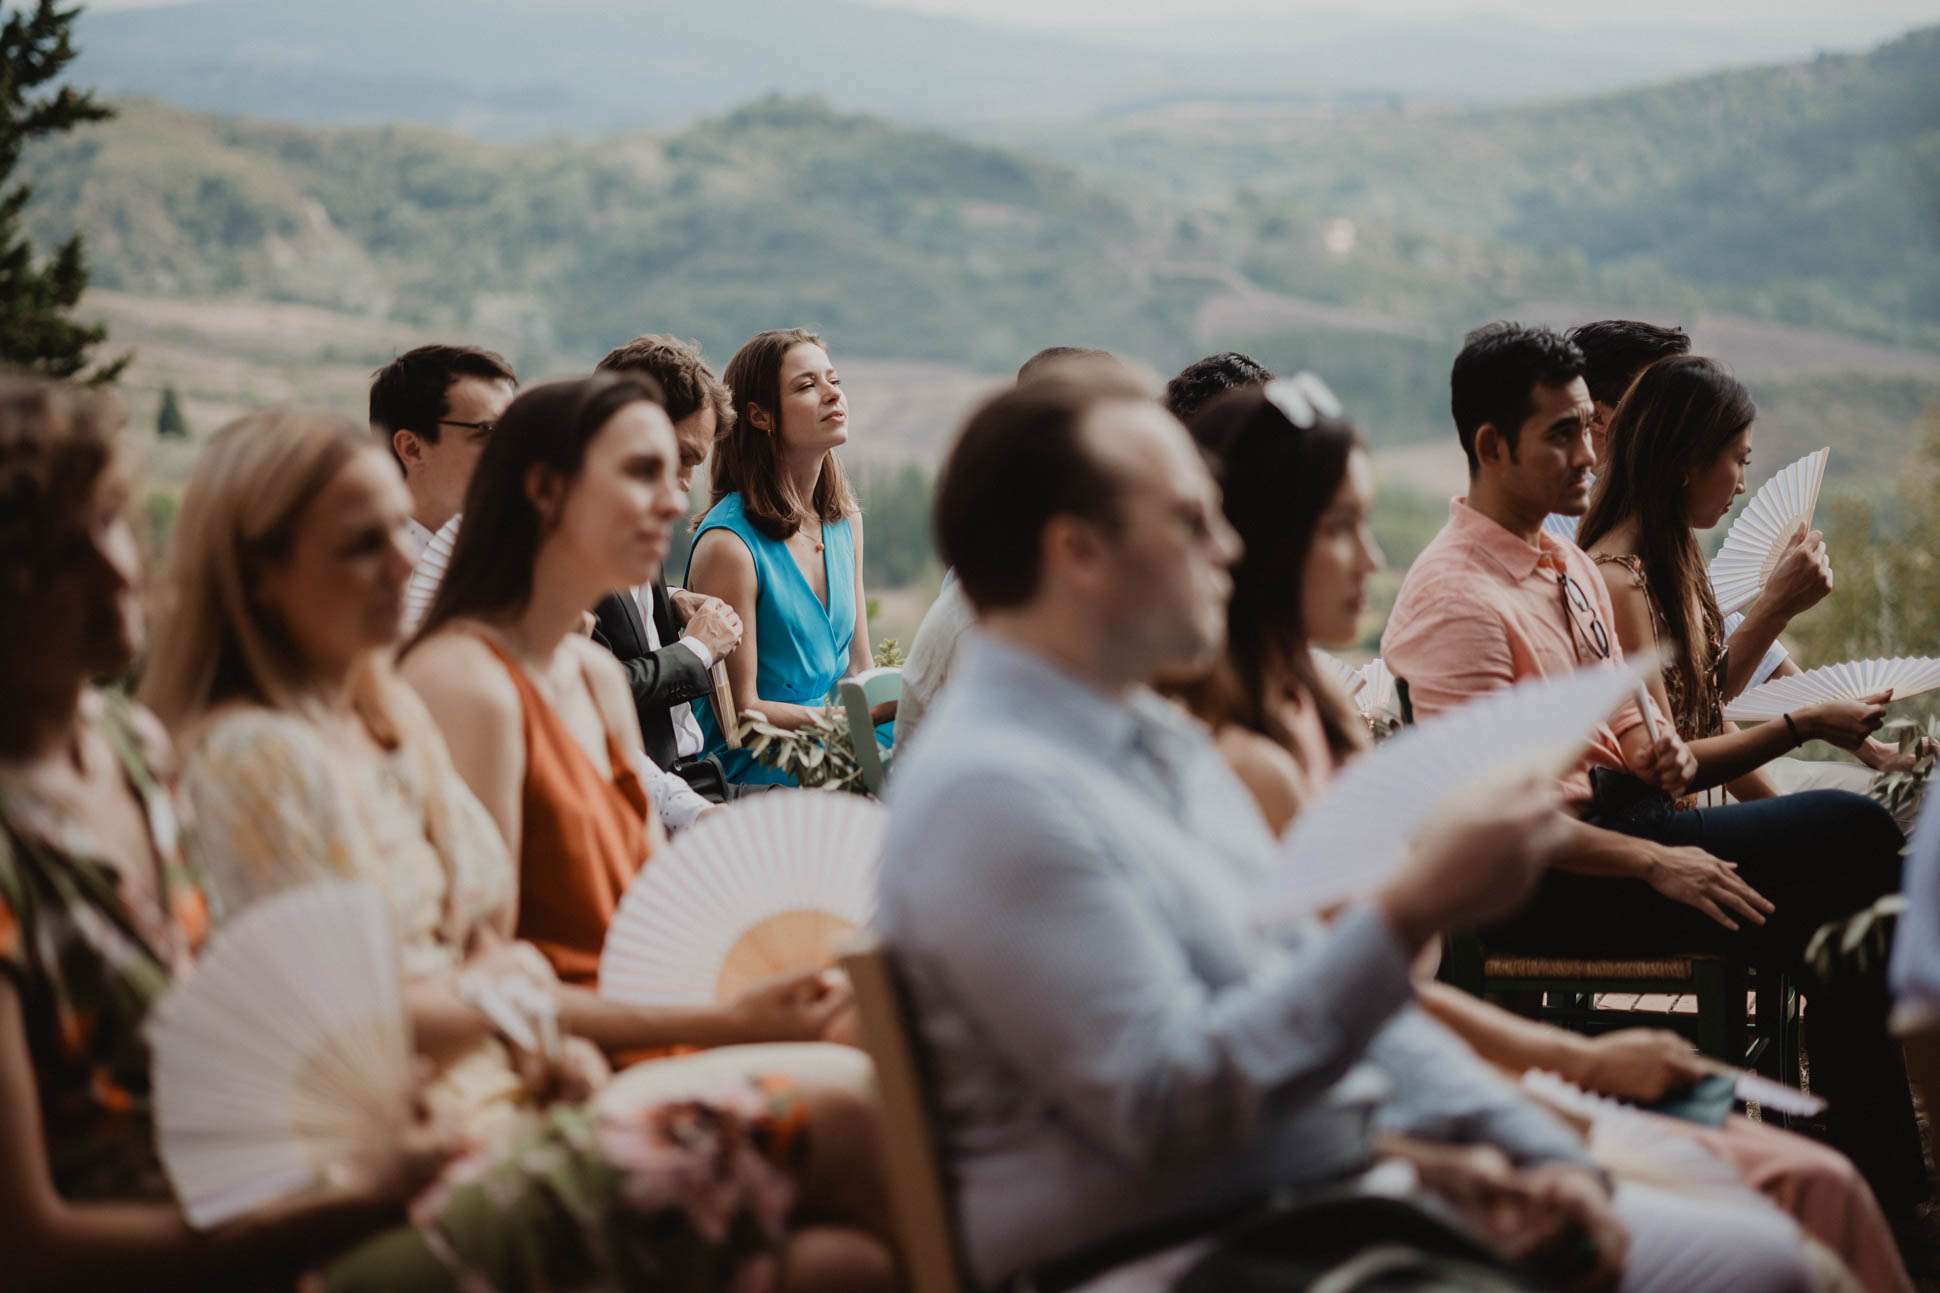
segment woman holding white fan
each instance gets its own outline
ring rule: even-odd
[[[153,1005],[193,962],[208,932],[208,903],[181,836],[168,738],[152,716],[94,680],[125,674],[143,642],[138,546],[129,519],[133,475],[114,449],[122,412],[105,397],[44,381],[0,380],[0,576],[10,620],[0,642],[0,918],[0,1120],[11,1130],[0,1163],[0,1268],[14,1290],[273,1287],[364,1236],[400,1221],[405,1204],[441,1169],[453,1149],[448,1135],[422,1121],[394,1144],[387,1160],[342,1164],[333,1187],[253,1212],[208,1232],[192,1229],[158,1160],[144,1028]]]
[[[1603,468],[1577,542],[1597,562],[1611,593],[1618,638],[1627,654],[1659,646],[1667,658],[1661,676],[1651,684],[1661,711],[1672,715],[1709,785],[1732,780],[1816,738],[1851,751],[1862,746],[1883,721],[1890,693],[1803,706],[1779,721],[1740,731],[1727,730],[1723,715],[1732,673],[1719,610],[1693,530],[1719,525],[1745,487],[1756,411],[1745,388],[1713,359],[1676,355],[1645,368],[1611,419]]]
[[[1224,396],[1196,415],[1191,430],[1219,479],[1226,517],[1245,545],[1234,575],[1225,653],[1208,678],[1174,689],[1213,730],[1222,753],[1253,795],[1273,831],[1282,833],[1345,765],[1369,747],[1366,725],[1334,684],[1315,667],[1310,646],[1342,647],[1358,639],[1369,579],[1383,561],[1369,525],[1375,502],[1372,461],[1331,395],[1310,375]],[[1770,1196],[1853,1269],[1869,1293],[1897,1293],[1910,1287],[1877,1204],[1851,1163],[1835,1151],[1773,1128],[1734,1117],[1715,1130],[1680,1120],[1658,1119],[1661,1135],[1698,1141],[1731,1164],[1745,1184]],[[1690,1045],[1674,1034],[1633,1028],[1588,1038],[1525,1020],[1446,985],[1431,982],[1419,988],[1419,1003],[1491,1063],[1515,1073],[1548,1069],[1595,1093],[1650,1104],[1688,1086],[1704,1074]]]
[[[438,1069],[428,1100],[463,1125],[479,1148],[413,1210],[414,1223],[361,1248],[324,1272],[329,1288],[518,1287],[600,1280],[623,1287],[716,1288],[747,1277],[759,1288],[883,1287],[888,1260],[875,1240],[842,1225],[784,1235],[797,1171],[808,1203],[838,1214],[867,1194],[866,1116],[840,1092],[814,1098],[754,1077],[721,1083],[710,1100],[621,1112],[573,1105],[603,1078],[603,1065],[584,1041],[531,1047],[504,1018],[503,998],[538,998],[566,1034],[589,1038],[610,1051],[680,1042],[717,1043],[786,1032],[795,988],[740,1009],[680,1013],[623,1008],[555,980],[543,956],[513,936],[519,884],[499,829],[456,772],[434,722],[391,669],[410,561],[402,542],[408,500],[394,466],[361,428],[328,416],[276,410],[232,422],[209,443],[189,484],[175,543],[172,603],[144,683],[144,695],[182,739],[203,861],[229,914],[258,899],[322,880],[352,879],[384,891],[400,950],[414,1044]],[[675,450],[663,417],[642,427],[636,474],[672,473]],[[685,1119],[693,1136],[677,1134],[668,1117]],[[689,1180],[671,1191],[648,1181]],[[710,1193],[705,1216],[694,1189]]]

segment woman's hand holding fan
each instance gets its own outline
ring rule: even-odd
[[[853,991],[844,975],[838,970],[812,969],[781,975],[753,986],[728,1005],[730,1013],[747,1036],[776,1041],[807,1041],[826,1040],[853,1005]]]
[[[1808,523],[1800,521],[1758,599],[1769,604],[1774,613],[1787,622],[1818,604],[1833,590],[1834,581],[1823,533],[1808,528]]]
[[[1848,751],[1857,749],[1883,725],[1893,694],[1890,689],[1859,698],[1825,701],[1792,712],[1794,723],[1808,739],[1818,739]]]

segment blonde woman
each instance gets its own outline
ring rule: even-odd
[[[616,1006],[556,981],[529,945],[512,941],[519,887],[497,826],[454,770],[436,726],[388,664],[400,631],[409,500],[394,465],[363,429],[324,415],[276,410],[232,422],[208,446],[184,497],[168,611],[143,693],[179,736],[211,887],[231,914],[266,894],[328,877],[371,881],[389,894],[408,976],[407,1003],[420,1050],[439,1067],[432,1103],[470,1128],[484,1146],[413,1211],[417,1226],[361,1248],[329,1272],[332,1287],[526,1287],[599,1278],[626,1287],[697,1289],[728,1287],[875,1287],[887,1278],[881,1247],[856,1230],[819,1231],[783,1244],[798,1169],[809,1202],[841,1206],[856,1194],[853,1170],[825,1188],[826,1164],[857,1153],[841,1129],[867,1126],[841,1097],[810,1102],[781,1083],[748,1080],[724,1085],[715,1100],[618,1111],[576,1106],[602,1076],[582,1045],[551,1066],[518,1055],[467,1000],[462,975],[477,967],[529,976],[554,995],[565,1030],[611,1050],[677,1041],[709,1042],[707,1013],[647,1012]],[[673,446],[651,438],[645,452],[671,471]]]

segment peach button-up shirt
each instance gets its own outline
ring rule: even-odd
[[[1396,677],[1406,680],[1414,713],[1423,718],[1526,679],[1567,673],[1600,659],[1584,628],[1591,616],[1578,613],[1575,624],[1565,605],[1561,576],[1567,573],[1582,590],[1605,634],[1612,659],[1622,660],[1608,591],[1592,560],[1575,545],[1539,532],[1536,548],[1457,498],[1451,501],[1449,522],[1410,567],[1382,637],[1382,657]],[[1617,738],[1644,720],[1633,702],[1599,728],[1584,760],[1561,782],[1565,800],[1579,810],[1591,802],[1590,766],[1628,770]]]

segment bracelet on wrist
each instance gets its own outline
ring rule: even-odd
[[[1784,723],[1792,739],[1795,748],[1804,744],[1804,740],[1791,715],[1788,711],[1782,715]]]

